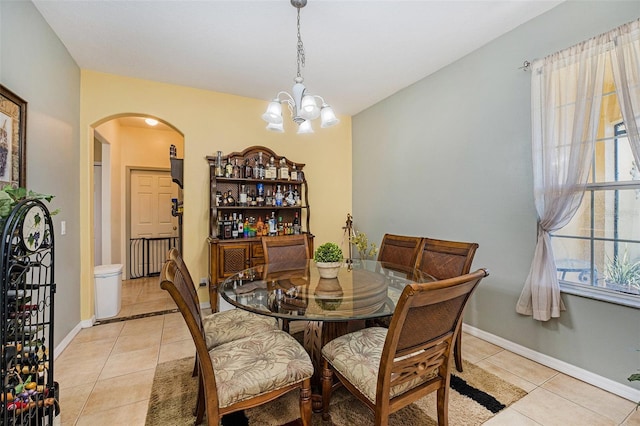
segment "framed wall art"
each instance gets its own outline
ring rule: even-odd
[[[0,188],[8,184],[17,187],[26,187],[26,124],[27,102],[22,99],[5,87],[0,84]]]

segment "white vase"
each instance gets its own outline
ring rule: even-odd
[[[342,266],[343,262],[315,262],[318,269],[319,274],[321,278],[326,278],[328,279],[337,278],[339,271]]]

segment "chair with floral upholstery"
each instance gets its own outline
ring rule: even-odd
[[[488,273],[484,268],[472,273],[450,279],[426,283],[414,283],[406,285],[394,311],[389,328],[371,327],[341,336],[327,343],[322,349],[323,361],[322,384],[323,419],[329,420],[329,406],[332,390],[341,383],[374,413],[376,426],[387,426],[389,415],[432,392],[437,391],[437,416],[439,425],[448,425],[448,405],[450,374],[453,363],[453,347],[456,334],[461,327],[462,313],[472,293],[480,282]],[[339,379],[334,385],[333,375]]]
[[[304,426],[310,425],[311,417],[311,398],[310,379],[313,373],[313,366],[308,355],[302,346],[290,335],[279,330],[274,330],[260,333],[217,346],[210,350],[205,342],[203,321],[198,312],[198,308],[190,293],[189,284],[173,260],[168,260],[163,267],[160,278],[160,286],[168,292],[176,303],[186,323],[194,342],[199,360],[199,385],[203,392],[203,407],[197,412],[196,425],[201,422],[205,413],[208,426],[218,426],[223,415],[263,404],[293,390],[299,390],[300,417]]]
[[[207,348],[211,349],[217,346],[231,341],[250,336],[256,333],[275,330],[279,328],[276,319],[239,309],[231,309],[226,311],[216,312],[202,317],[207,345]],[[187,283],[190,297],[194,300],[199,315],[201,315],[199,300],[192,278],[180,253],[175,247],[168,251],[167,259],[173,260]]]
[[[437,279],[442,280],[469,273],[475,253],[479,245],[475,243],[442,240],[427,238],[423,238],[419,251],[415,267]],[[462,337],[462,327],[456,339],[454,353],[456,369],[462,373],[463,367],[461,351]]]

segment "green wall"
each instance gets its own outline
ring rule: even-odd
[[[27,187],[33,191],[56,195],[50,206],[51,210],[60,209],[60,214],[53,216],[55,234],[55,280],[57,287],[55,302],[55,342],[49,342],[51,350],[63,340],[80,322],[80,310],[79,291],[80,287],[79,218],[79,160],[80,70],[60,41],[31,2],[0,0],[0,83],[28,102],[27,109],[26,153],[27,165]],[[60,221],[66,221],[66,235],[60,235]]]
[[[468,308],[465,321],[472,326],[548,357],[556,359],[626,386],[628,376],[640,368],[640,310],[564,294],[567,310],[560,319],[541,323],[515,313],[515,306],[528,273],[536,240],[536,215],[533,202],[530,133],[530,72],[519,69],[525,60],[540,58],[640,17],[640,2],[604,2],[568,1],[450,65],[360,113],[353,118],[353,186],[354,226],[379,244],[385,232],[478,242],[480,246],[473,267],[487,267],[491,274],[481,285]]]

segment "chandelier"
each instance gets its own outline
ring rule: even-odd
[[[266,128],[271,131],[284,132],[282,113],[282,103],[287,104],[294,122],[298,124],[298,133],[314,133],[311,124],[311,120],[321,117],[321,128],[331,127],[339,122],[333,110],[324,100],[321,96],[310,94],[307,90],[303,83],[304,80],[301,74],[301,67],[305,67],[305,54],[300,29],[300,9],[307,5],[307,0],[291,0],[291,4],[297,9],[297,73],[291,95],[285,91],[280,91],[276,96],[269,104],[266,111],[261,117],[268,123]]]

